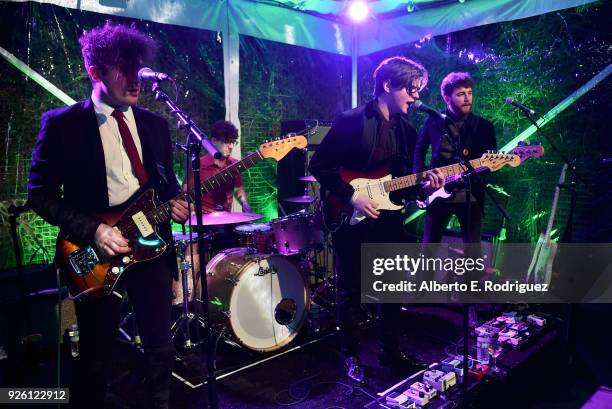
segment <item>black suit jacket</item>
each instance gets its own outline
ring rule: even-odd
[[[429,116],[426,120],[417,140],[415,148],[413,166],[413,172],[420,172],[427,168],[435,168],[458,162],[454,157],[454,153],[450,154],[441,150],[442,143],[446,130],[446,126],[445,120],[437,116]],[[483,118],[470,113],[460,131],[460,150],[466,148],[468,152],[466,159],[473,159],[481,157],[488,150],[497,150],[497,145],[494,125],[489,121]],[[484,187],[472,177],[472,192],[478,201],[482,204],[484,195]],[[432,148],[431,161],[428,167],[425,166],[425,157],[430,144]],[[447,110],[447,115],[450,115]]]
[[[339,170],[343,168],[362,171],[366,171],[377,165],[372,162],[372,156],[377,140],[379,123],[376,110],[372,101],[364,105],[342,113],[335,120],[332,127],[309,162],[309,171],[319,182],[324,190],[328,190],[341,199],[348,202],[354,193],[354,189],[340,178]],[[393,145],[394,154],[391,165],[393,176],[402,176],[408,174],[411,167],[412,155],[416,141],[416,131],[409,123],[406,115],[400,115],[396,124],[398,128],[395,132],[396,138],[391,138]]]
[[[69,237],[78,242],[93,243],[95,232],[101,221],[94,214],[109,211],[104,152],[92,100],[88,99],[68,107],[60,108],[47,112],[42,116],[41,127],[32,156],[32,162],[28,186],[28,201],[33,210],[49,223],[60,227],[60,237]],[[143,164],[149,176],[151,185],[156,189],[159,200],[166,201],[179,193],[179,187],[172,165],[172,145],[167,120],[142,108],[132,107],[142,148]],[[169,223],[161,229],[164,237],[169,239],[170,227]]]

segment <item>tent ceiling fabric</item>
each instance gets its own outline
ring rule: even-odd
[[[250,0],[259,3],[263,3],[272,4],[276,3],[295,10],[326,16],[335,20],[342,16],[346,11],[350,2],[346,0]],[[417,11],[446,4],[452,2],[457,2],[457,0],[366,0],[371,11],[380,17],[381,15],[385,17],[399,13],[405,14],[409,3],[412,3]]]
[[[36,0],[39,2],[88,11],[222,32],[228,21],[227,4],[231,3],[229,19],[239,33],[263,39],[345,55],[351,55],[351,24],[339,17],[346,7],[345,1],[318,0],[94,0]],[[418,40],[428,35],[440,35],[477,26],[524,18],[590,3],[597,0],[467,0],[463,3],[447,0],[414,0],[416,7],[414,12],[397,13],[407,4],[407,0],[372,0],[370,4],[375,14],[359,26],[359,55],[364,55]],[[331,14],[338,18],[330,19]]]

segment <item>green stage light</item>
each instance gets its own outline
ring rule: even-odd
[[[18,58],[8,51],[1,47],[0,48],[0,53],[7,61],[13,65],[28,77],[32,79],[50,93],[67,105],[71,105],[77,102],[76,101],[39,74]]]

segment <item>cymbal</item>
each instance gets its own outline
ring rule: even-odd
[[[214,211],[207,214],[203,214],[202,219],[202,225],[207,226],[217,225],[234,224],[250,222],[262,218],[262,214],[236,212],[218,211]],[[194,226],[198,225],[196,216],[192,216],[189,222]]]
[[[309,204],[314,202],[316,198],[312,196],[308,195],[303,195],[301,196],[289,197],[281,200],[286,202],[304,204]]]
[[[310,175],[308,176],[300,177],[299,179],[300,181],[309,182],[314,182],[316,183],[317,181],[314,176]]]

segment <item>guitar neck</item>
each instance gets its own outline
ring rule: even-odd
[[[241,160],[222,169],[217,173],[207,178],[201,182],[201,190],[203,194],[205,194],[232,180],[242,172],[264,159],[258,150],[257,151],[248,155]],[[191,191],[192,195],[193,191]]]
[[[201,182],[201,192],[205,194],[232,180],[235,176],[264,159],[258,150],[248,155],[241,160],[224,168],[217,173]],[[167,222],[171,216],[171,207],[170,200],[152,210],[146,215],[157,225]],[[171,200],[183,200],[187,201],[194,196],[194,190],[190,190],[190,193],[182,192]]]
[[[418,185],[426,179],[426,172],[422,172],[413,174],[393,179],[384,183],[386,192],[390,192]],[[461,178],[464,172],[468,170],[465,165],[457,163],[438,168],[444,177],[446,183],[454,182]],[[481,159],[474,159],[469,161],[469,162],[474,169],[479,172],[488,168],[481,166]]]
[[[545,234],[545,242],[550,243],[551,234],[557,209],[560,192],[560,185],[565,182],[565,176],[567,168],[567,164],[564,164],[560,176],[557,186],[555,187],[555,191],[551,208],[551,213],[549,217]]]

